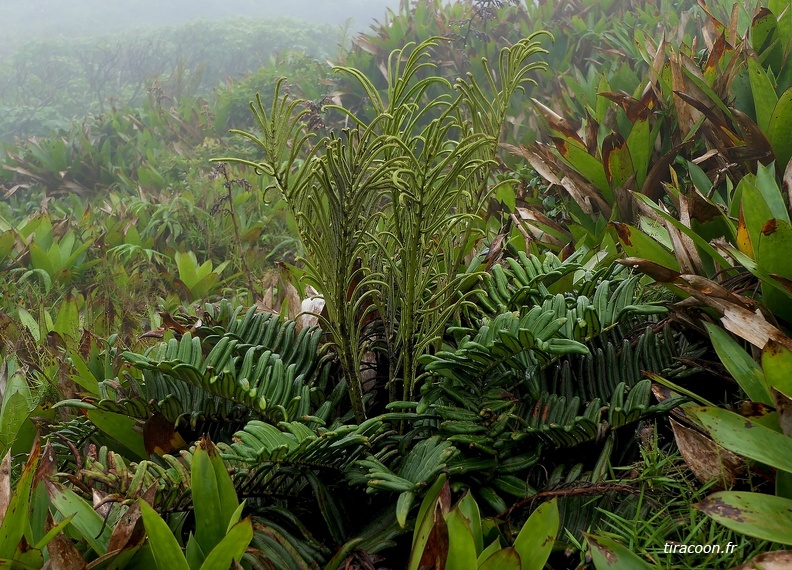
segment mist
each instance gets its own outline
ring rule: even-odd
[[[4,40],[0,46],[0,56],[11,54],[21,45],[33,40],[66,37],[100,36],[139,30],[179,25],[197,19],[220,20],[236,17],[255,19],[295,18],[311,22],[335,25],[349,24],[351,31],[364,31],[375,19],[383,20],[387,8],[398,9],[400,0],[339,0],[332,2],[317,2],[313,0],[293,0],[286,2],[271,0],[230,0],[220,3],[208,0],[141,0],[131,3],[118,0],[75,0],[67,2],[52,0],[0,0],[0,19],[4,32]]]

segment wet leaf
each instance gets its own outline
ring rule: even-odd
[[[479,570],[521,570],[521,558],[514,548],[509,547],[498,550],[485,559],[478,567]]]
[[[741,207],[738,223],[736,240],[739,251],[751,258],[754,258],[754,252],[750,235],[748,231],[744,215],[743,210]]]
[[[153,556],[158,570],[190,570],[181,548],[169,527],[153,508],[140,499],[138,502],[149,539]]]
[[[631,552],[624,546],[608,538],[588,534],[584,533],[589,545],[594,566],[598,570],[650,570],[652,567],[647,564],[644,560]]]
[[[603,164],[594,157],[589,154],[582,143],[565,139],[554,137],[553,140],[559,153],[566,163],[575,170],[598,189],[602,194],[605,200],[610,204],[613,200],[613,195],[604,170]]]
[[[757,59],[749,56],[748,63],[748,70],[751,86],[751,90],[755,106],[758,126],[763,132],[767,132],[771,120],[772,114],[778,101],[778,97],[774,87],[764,68]]]
[[[454,508],[445,518],[445,522],[447,526],[448,538],[448,553],[445,568],[448,570],[475,570],[477,557],[475,543],[468,519],[462,513],[458,508]]]
[[[635,174],[632,160],[629,149],[626,142],[619,134],[614,132],[609,135],[604,139],[602,147],[602,159],[606,177],[612,188],[623,188],[631,177]]]
[[[211,570],[230,567],[235,560],[237,563],[242,556],[253,537],[253,529],[250,517],[247,517],[233,526],[228,532],[217,546],[209,553],[201,567],[201,570]]]
[[[676,443],[685,462],[699,481],[705,484],[715,480],[717,489],[731,488],[745,468],[745,461],[731,452],[720,447],[712,440],[695,429],[687,427],[671,419],[670,422]]]
[[[792,87],[789,87],[780,97],[773,111],[767,131],[767,137],[772,147],[777,163],[781,165],[786,165],[792,157],[792,138],[788,136],[792,129]]]
[[[65,517],[74,515],[71,524],[83,537],[91,548],[99,555],[105,554],[111,533],[111,529],[105,525],[103,519],[93,508],[90,504],[70,490],[57,483],[45,480],[47,492],[54,507]]]
[[[771,339],[763,349],[761,358],[762,366],[768,385],[778,390],[789,397],[792,397],[792,350],[781,344]]]
[[[792,544],[792,500],[761,493],[722,491],[709,496],[703,501],[695,505],[696,508],[728,528],[753,537],[783,544]]]
[[[560,522],[557,501],[553,499],[544,503],[534,511],[524,525],[514,542],[514,549],[519,554],[521,570],[542,570],[545,566],[552,550],[558,531]]]
[[[654,262],[639,258],[628,257],[617,261],[623,265],[636,269],[642,273],[651,277],[656,281],[662,283],[670,283],[678,279],[680,275],[679,272],[673,270]]]
[[[50,560],[50,564],[53,569],[74,570],[81,570],[87,567],[87,563],[81,553],[78,551],[73,542],[69,537],[59,532],[47,544],[47,550]],[[51,514],[47,513],[47,531],[56,526]]]
[[[787,570],[792,567],[792,551],[787,550],[781,551],[767,552],[754,557],[749,560],[740,566],[734,567],[730,570]]]
[[[792,227],[785,221],[772,219],[764,225],[759,235],[757,255],[757,264],[760,270],[768,274],[776,274],[788,279],[792,279],[792,263],[790,263],[790,251],[792,251]],[[792,322],[792,293],[774,283],[763,282],[762,287],[763,302],[775,314],[788,321]]]
[[[147,456],[154,454],[161,456],[187,447],[187,444],[179,433],[175,430],[175,425],[171,422],[161,413],[157,411],[144,423],[143,430],[143,437],[145,449]]]
[[[762,369],[746,351],[727,333],[720,327],[709,323],[705,324],[711,342],[723,364],[751,401],[772,405],[772,398]]]
[[[720,408],[710,407],[702,407],[691,410],[713,439],[723,447],[735,453],[785,471],[792,472],[792,439],[760,424],[729,411]]]

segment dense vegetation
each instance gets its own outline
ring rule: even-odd
[[[267,56],[261,68],[216,90],[183,88],[198,70],[181,58],[135,99],[141,80],[117,80],[119,103],[83,102],[92,114],[56,131],[7,143],[0,164],[0,342],[0,447],[0,559],[24,568],[520,568],[784,568],[790,561],[792,494],[792,262],[792,207],[792,7],[784,0],[753,7],[728,2],[582,0],[558,3],[467,1],[446,5],[438,0],[405,5],[353,42],[333,70],[307,52]],[[218,73],[236,74],[225,46],[211,54]]]

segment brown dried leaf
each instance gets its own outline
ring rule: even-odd
[[[567,119],[559,115],[554,111],[536,99],[532,98],[532,101],[548,123],[551,130],[553,130],[567,138],[575,141],[579,143],[581,147],[587,146],[577,133],[577,127]]]
[[[107,549],[108,554],[115,551],[120,551],[126,548],[133,548],[143,543],[145,539],[145,528],[142,522],[139,504],[136,500],[120,518],[113,530]],[[145,491],[141,498],[152,506],[156,492],[157,486],[155,482]]]
[[[764,133],[750,117],[738,109],[730,108],[733,118],[740,131],[744,146],[740,146],[730,149],[729,156],[731,160],[751,161],[757,160],[764,164],[768,164],[773,160],[774,156],[771,144]]]
[[[187,444],[180,434],[176,431],[175,425],[171,422],[160,412],[155,412],[151,417],[146,420],[143,426],[143,436],[146,453],[150,455],[155,454],[161,456],[183,448],[187,447]]]
[[[673,270],[654,262],[643,259],[629,257],[622,259],[616,261],[626,266],[631,267],[653,278],[655,281],[663,283],[670,283],[675,281],[679,278],[680,274]]]
[[[710,438],[692,428],[685,427],[673,419],[669,419],[678,448],[687,465],[700,482],[705,483],[715,479],[714,489],[730,488],[734,484],[739,476],[745,469],[745,460],[731,452],[719,446]]]
[[[562,185],[556,170],[552,168],[551,164],[555,165],[555,161],[553,156],[546,152],[547,147],[538,145],[528,148],[521,145],[512,145],[503,143],[499,146],[511,154],[521,157],[527,161],[535,171],[551,185]]]
[[[755,312],[745,307],[751,307],[753,303],[748,299],[734,294],[713,282],[703,277],[691,275],[681,275],[680,279],[689,283],[691,287],[681,286],[683,290],[695,297],[700,302],[716,310],[721,318],[724,328],[747,341],[760,349],[764,347],[770,339],[792,349],[792,340],[776,327],[766,321],[760,312]]]
[[[88,567],[86,562],[71,540],[62,533],[58,533],[47,545],[47,549],[50,558],[49,567],[55,570],[82,570]],[[51,514],[48,513],[45,526],[48,532],[55,524]]]
[[[792,215],[792,158],[786,166],[783,176],[782,183],[782,189],[787,193],[788,199],[788,209]]]
[[[11,454],[9,450],[0,465],[0,526],[1,526],[7,510],[11,496]]]
[[[633,123],[650,115],[651,110],[647,102],[655,100],[653,97],[648,97],[647,93],[652,93],[650,89],[649,91],[644,91],[641,101],[636,99],[624,92],[600,92],[599,95],[608,99],[616,103],[624,109],[629,119]]]
[[[773,388],[772,393],[775,405],[779,415],[779,423],[783,433],[789,437],[792,437],[792,399],[781,392]]]
[[[647,175],[640,192],[653,200],[659,200],[663,195],[665,191],[662,184],[670,180],[670,173],[669,169],[681,152],[688,149],[692,145],[693,141],[688,141],[676,146],[654,163]]]
[[[48,441],[43,451],[35,473],[32,485],[34,489],[42,480],[49,478],[56,473],[58,469],[57,458],[50,441]]]
[[[754,557],[740,566],[733,567],[731,570],[789,570],[792,566],[792,551],[788,550],[781,550],[779,551],[767,552]]]

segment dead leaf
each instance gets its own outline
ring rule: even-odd
[[[789,206],[788,209],[792,215],[792,158],[786,166],[782,181],[782,189],[787,193]]]
[[[641,189],[640,192],[653,200],[659,200],[665,192],[662,183],[670,180],[670,173],[669,169],[676,159],[682,152],[692,145],[692,141],[687,141],[673,148],[652,165]]]
[[[88,567],[86,562],[71,540],[61,532],[56,535],[47,545],[47,549],[50,559],[48,563],[51,570],[82,570]],[[51,515],[48,512],[45,526],[48,531],[56,525]]]
[[[119,519],[114,528],[107,547],[107,552],[120,551],[126,548],[132,548],[143,543],[145,539],[145,529],[142,523],[140,507],[139,502],[135,501]],[[156,492],[157,486],[155,482],[144,492],[141,498],[152,506]]]
[[[569,120],[559,115],[554,111],[536,99],[531,99],[536,106],[542,116],[547,122],[551,130],[555,131],[567,138],[579,143],[581,147],[586,147],[585,143],[577,133],[577,126],[573,125]]]
[[[773,388],[772,393],[775,405],[779,415],[779,423],[783,433],[788,437],[792,437],[792,398]]]
[[[792,566],[792,551],[788,550],[781,550],[779,551],[767,552],[754,557],[740,566],[733,567],[731,570],[789,570]]]
[[[624,109],[630,121],[634,123],[649,116],[651,111],[647,101],[653,101],[653,98],[645,98],[647,92],[645,91],[640,101],[623,92],[601,92],[596,94],[616,103]]]
[[[745,471],[745,460],[733,453],[716,444],[712,439],[696,430],[685,426],[670,418],[671,427],[679,450],[686,463],[698,480],[703,483],[716,480],[714,486],[716,490],[732,487],[741,473]]]
[[[651,277],[657,282],[666,283],[670,283],[675,281],[679,278],[680,274],[673,270],[657,263],[644,259],[628,257],[623,259],[617,260],[618,263],[636,269],[642,273]]]
[[[11,494],[11,454],[9,450],[0,465],[0,527],[2,523],[9,505]]]
[[[183,448],[187,447],[187,444],[183,438],[176,430],[175,425],[171,422],[160,412],[155,412],[151,417],[147,419],[143,426],[143,434],[144,444],[147,454],[155,454],[161,456]]]

